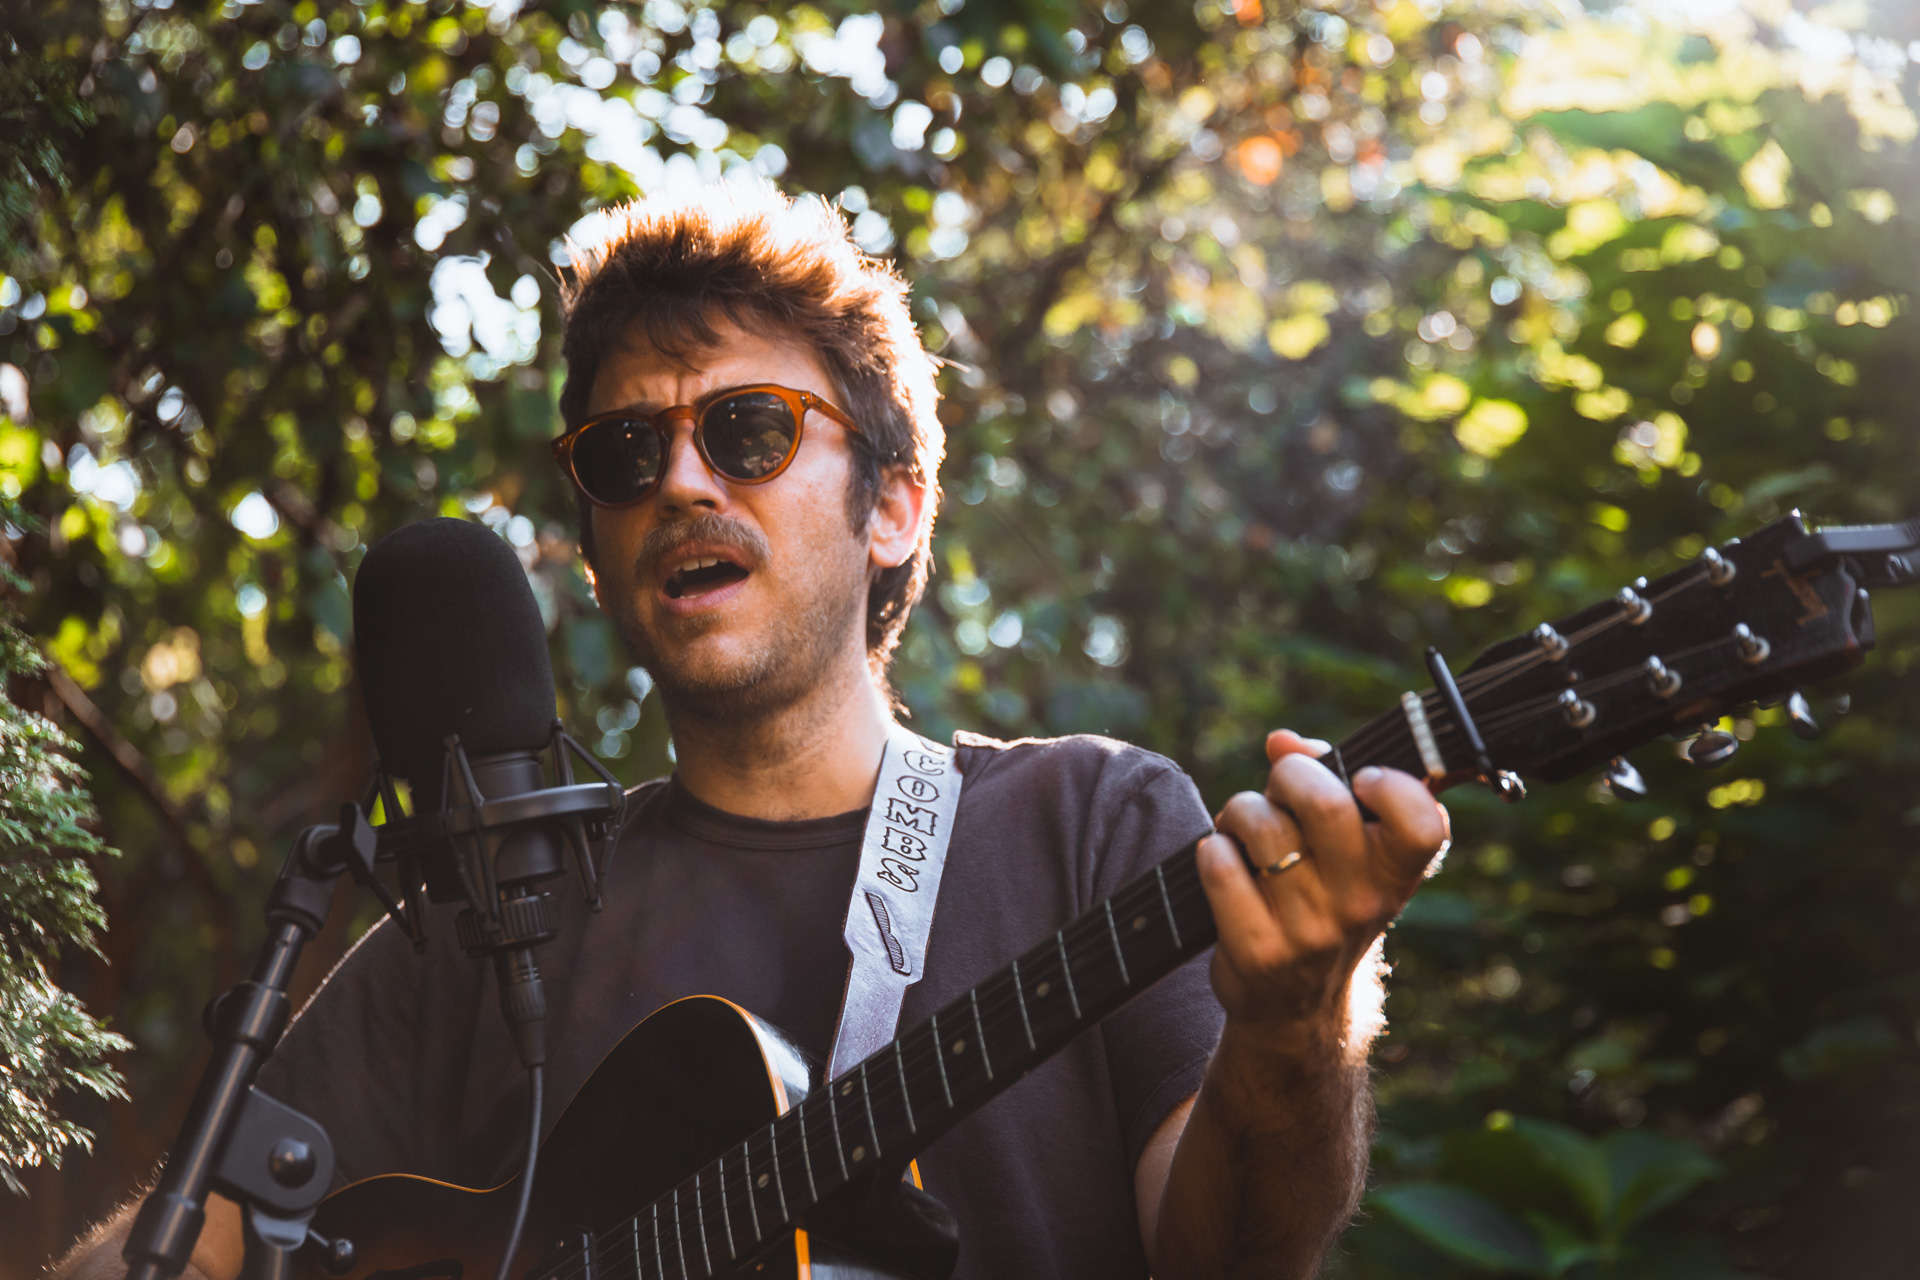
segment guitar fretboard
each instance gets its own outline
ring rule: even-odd
[[[1133,881],[844,1075],[830,1082],[647,1205],[544,1273],[543,1280],[704,1280],[755,1254],[823,1201],[883,1163],[895,1170],[964,1118],[1138,993],[1214,943],[1217,934],[1190,845]],[[1404,722],[1391,714],[1375,720],[1339,745],[1347,767],[1418,760]]]

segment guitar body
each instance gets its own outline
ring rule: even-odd
[[[686,1256],[649,1240],[637,1257],[633,1239],[599,1241],[586,1251],[587,1267],[581,1267],[579,1245],[672,1188],[685,1174],[796,1105],[812,1085],[806,1060],[779,1032],[727,1000],[699,995],[668,1004],[640,1023],[603,1060],[542,1144],[528,1220],[511,1274],[573,1279],[731,1276],[794,1280],[944,1280],[958,1255],[951,1215],[914,1186],[875,1181],[857,1195],[821,1207],[833,1239],[803,1227],[770,1234],[756,1245],[745,1222],[733,1234],[738,1256],[703,1256],[699,1240],[685,1239]],[[482,1191],[407,1175],[386,1175],[356,1182],[329,1196],[316,1215],[314,1230],[353,1242],[357,1261],[345,1280],[492,1280],[519,1196],[519,1179]],[[317,1263],[303,1251],[301,1280],[327,1280]]]

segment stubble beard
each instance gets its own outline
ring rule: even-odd
[[[692,715],[713,724],[740,726],[763,720],[793,707],[832,682],[833,668],[843,660],[847,638],[865,612],[867,592],[863,562],[856,567],[850,555],[823,556],[814,563],[832,567],[809,583],[801,599],[773,609],[755,643],[730,655],[695,657],[688,652],[703,634],[719,625],[715,618],[681,620],[683,639],[658,635],[647,627],[637,592],[655,579],[650,564],[657,554],[687,539],[725,542],[746,551],[754,574],[767,573],[767,545],[757,532],[719,515],[706,514],[673,528],[656,530],[641,550],[613,615],[632,658],[651,675],[672,718]]]

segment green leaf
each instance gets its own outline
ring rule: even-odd
[[[1548,1253],[1532,1232],[1486,1198],[1464,1188],[1438,1183],[1405,1183],[1376,1190],[1368,1199],[1371,1205],[1449,1256],[1485,1271],[1547,1276],[1552,1274]]]
[[[1613,1198],[1611,1178],[1605,1155],[1599,1144],[1564,1125],[1535,1118],[1522,1117],[1515,1120],[1514,1130],[1540,1160],[1547,1170],[1571,1192],[1585,1214],[1590,1228],[1597,1232],[1604,1230],[1609,1220]]]
[[[1617,1240],[1639,1222],[1680,1199],[1698,1185],[1718,1175],[1720,1165],[1691,1144],[1641,1132],[1615,1132],[1602,1139],[1611,1181],[1610,1234]]]

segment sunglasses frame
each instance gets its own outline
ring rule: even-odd
[[[668,465],[673,439],[672,422],[684,419],[693,421],[692,442],[708,472],[730,484],[754,485],[767,483],[782,474],[797,455],[804,437],[807,410],[817,410],[855,434],[863,434],[855,421],[845,412],[814,392],[768,383],[754,383],[719,389],[690,404],[671,406],[649,414],[622,409],[593,416],[551,442],[552,453],[577,490],[590,504],[609,509],[626,509],[643,503],[657,492]],[[702,419],[705,411],[734,395],[769,392],[783,401],[794,416],[795,430],[790,448],[781,462],[764,476],[740,479],[716,468],[705,446]],[[621,502],[608,502],[595,497],[582,482],[574,462],[574,444],[587,431],[601,424],[621,420],[643,423],[653,428],[660,437],[662,449],[661,476],[635,497]]]

